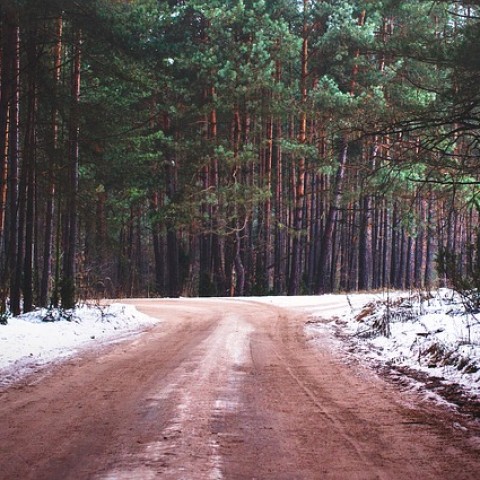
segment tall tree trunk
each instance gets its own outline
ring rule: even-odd
[[[152,233],[152,239],[154,255],[155,273],[155,290],[157,294],[163,295],[165,291],[165,266],[163,242],[162,243],[160,224],[155,218],[155,215],[158,211],[160,202],[159,197],[160,196],[158,192],[154,192],[152,196],[150,208],[153,214]]]
[[[232,277],[234,280],[235,285],[233,289],[234,294],[238,296],[243,296],[245,293],[245,286],[246,278],[245,269],[242,257],[242,239],[240,234],[244,229],[246,224],[242,226],[237,199],[234,199],[234,206],[235,230],[234,255],[234,264],[232,267]],[[242,180],[237,177],[243,175],[237,163],[237,158],[239,153],[242,130],[241,117],[238,107],[234,114],[233,126],[232,131],[235,162],[232,173],[233,182],[236,188],[237,183]],[[246,124],[245,129],[249,128]],[[246,132],[245,136],[249,134]]]
[[[276,141],[273,155],[276,169],[275,202],[276,219],[274,241],[274,282],[273,286],[275,294],[279,294],[284,291],[284,280],[286,276],[286,240],[285,227],[286,223],[285,214],[285,210],[283,202],[284,198],[284,194],[283,190],[284,186],[283,163],[281,146],[282,132],[281,120],[277,119],[275,127],[277,141]]]
[[[432,287],[435,279],[435,267],[434,269],[435,259],[438,248],[438,233],[436,227],[437,220],[436,216],[435,201],[434,195],[431,191],[428,199],[427,228],[427,243],[425,273],[425,286],[428,288]]]
[[[178,241],[178,234],[174,219],[168,219],[166,223],[166,252],[168,277],[167,292],[169,297],[176,298],[181,294],[181,280],[179,259],[180,251]],[[166,190],[166,196],[170,201],[174,201],[177,187],[177,167],[172,152],[167,152],[167,156],[165,164]],[[169,135],[171,132],[171,120],[167,113],[163,118],[164,131]]]
[[[81,69],[81,33],[77,30],[75,37],[73,48],[73,67],[71,81],[71,107],[69,123],[69,151],[67,209],[65,216],[63,273],[61,295],[62,307],[66,309],[74,308],[76,301],[76,288],[75,284],[76,264],[76,248],[78,225],[78,185],[79,163],[79,111],[80,91]]]
[[[397,287],[397,273],[399,269],[399,253],[400,243],[398,209],[397,202],[394,200],[392,204],[393,213],[392,211],[391,232],[391,237],[390,260],[390,272],[389,281],[387,285],[391,287]]]
[[[362,209],[359,244],[359,275],[358,288],[361,290],[367,290],[371,288],[375,270],[373,265],[379,260],[372,255],[373,239],[372,212],[372,201],[371,197],[367,192],[361,201],[362,205]],[[377,141],[375,140],[368,154],[367,161],[372,172],[375,170],[378,147]]]
[[[305,201],[305,187],[306,159],[302,151],[302,153],[297,163],[295,191],[295,202],[293,226],[293,239],[291,265],[288,292],[289,295],[296,295],[299,291],[301,276],[302,253],[303,237],[303,220]],[[303,0],[303,14],[304,16],[302,38],[301,61],[301,77],[300,81],[301,95],[301,109],[300,116],[298,140],[301,145],[306,144],[307,134],[307,95],[308,59],[308,29],[307,22],[308,0]]]
[[[169,297],[176,298],[181,294],[179,264],[179,252],[177,234],[175,227],[172,225],[167,226],[167,249],[168,279],[168,291]]]
[[[1,54],[0,61],[0,249],[3,250],[5,240],[4,235],[7,186],[8,160],[8,133],[9,111],[12,94],[12,86],[14,79],[14,75],[13,71],[14,67],[14,46],[12,36],[12,27],[9,23],[11,19],[4,10],[0,10],[0,18],[2,31],[0,49]],[[4,282],[6,281],[5,276],[6,270],[5,265],[0,265],[0,271],[2,287]]]
[[[329,265],[333,261],[332,257],[333,245],[332,240],[341,200],[343,184],[348,154],[348,141],[343,137],[339,154],[339,162],[335,178],[335,182],[332,186],[333,189],[330,206],[325,224],[319,258],[319,262],[317,284],[317,293],[321,294],[331,290],[332,286],[328,280],[327,275],[329,271]]]
[[[371,201],[369,196],[365,195],[362,201],[361,221],[359,237],[359,251],[358,274],[358,288],[361,290],[368,290],[371,285],[372,259],[371,249],[372,237]]]
[[[6,315],[11,263],[11,259],[9,250],[10,234],[8,227],[10,219],[7,213],[7,204],[10,200],[7,196],[9,180],[10,148],[9,144],[12,120],[12,106],[15,77],[15,53],[16,39],[13,14],[2,7],[0,11],[1,30],[0,85],[0,315]]]
[[[221,232],[224,226],[222,217],[221,217],[224,207],[221,203],[221,199],[218,193],[220,189],[220,177],[218,159],[216,155],[214,155],[211,162],[210,175],[210,186],[214,188],[217,194],[215,203],[211,206],[212,229],[213,231],[211,241],[211,271],[210,276],[215,295],[224,294],[226,291],[225,251],[225,240]],[[216,147],[218,140],[218,129],[217,112],[216,108],[212,108],[210,112],[208,139],[212,146]],[[210,96],[212,100],[216,97],[215,87],[210,90]]]
[[[57,101],[57,94],[60,80],[62,61],[62,46],[63,20],[60,15],[55,21],[55,29],[53,53],[53,65],[54,69],[53,78],[53,85],[54,97],[53,106],[51,112],[51,122],[48,145],[47,144],[49,160],[47,175],[48,179],[46,207],[42,275],[41,280],[39,302],[41,306],[47,306],[49,302],[48,296],[51,281],[53,240],[55,209],[55,194],[56,190],[55,179],[55,168],[58,163],[58,134],[59,130],[58,119],[58,110],[55,105]]]
[[[319,215],[318,206],[318,199],[319,191],[318,187],[319,181],[319,176],[315,173],[310,176],[310,185],[311,191],[309,197],[308,208],[310,212],[306,215],[309,219],[309,224],[307,245],[308,249],[306,253],[306,277],[307,281],[308,293],[314,293],[315,289],[316,260],[317,256],[318,220]]]
[[[19,239],[18,226],[18,206],[19,180],[18,176],[19,162],[19,113],[20,91],[20,29],[13,18],[7,23],[6,33],[9,45],[13,52],[12,67],[12,92],[9,113],[8,163],[8,196],[7,201],[9,216],[9,222],[8,226],[9,232],[7,255],[9,262],[10,290],[10,308],[13,315],[19,315],[21,312],[21,296],[18,272],[22,267],[19,261],[19,253],[18,243]]]
[[[427,226],[427,220],[428,216],[426,200],[422,198],[417,201],[417,206],[419,221],[414,243],[414,262],[413,283],[416,288],[425,288],[425,272],[428,246],[427,245],[427,234],[426,230]]]
[[[383,203],[383,225],[381,239],[382,245],[382,259],[381,282],[381,286],[385,288],[391,286],[391,253],[392,241],[391,218],[391,203],[386,199]]]
[[[35,203],[35,145],[36,137],[35,133],[36,125],[36,66],[37,62],[36,41],[36,28],[32,20],[26,41],[27,46],[28,76],[27,107],[25,133],[25,143],[23,159],[23,167],[25,170],[26,207],[25,218],[25,248],[23,280],[23,288],[24,312],[28,312],[33,310],[33,273],[34,233],[35,217],[34,213]]]
[[[273,264],[273,253],[272,216],[272,180],[273,158],[274,128],[274,121],[272,115],[267,122],[266,129],[267,145],[265,153],[265,187],[267,194],[267,198],[264,205],[264,254],[262,259],[264,274],[264,284],[261,289],[269,293],[273,286],[273,277],[274,273]]]
[[[212,216],[211,205],[203,201],[200,208],[202,217],[207,225],[204,225],[204,231],[200,232],[199,245],[199,284],[198,288],[199,296],[212,296],[214,288],[213,281],[211,276],[212,256],[212,238],[211,229]],[[200,177],[202,184],[203,194],[207,195],[211,187],[212,176],[211,171],[211,162],[205,161],[200,173]],[[210,142],[211,126],[210,128],[211,114],[206,113],[202,119],[203,124],[202,135],[202,142],[207,148]],[[213,89],[205,89],[203,94],[205,102],[214,101],[211,97]]]

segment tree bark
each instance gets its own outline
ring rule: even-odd
[[[322,294],[332,289],[332,287],[327,276],[329,270],[328,266],[332,261],[332,255],[333,245],[332,243],[335,225],[337,218],[341,200],[343,184],[348,153],[348,141],[343,137],[339,154],[339,163],[337,169],[330,206],[327,217],[322,238],[322,243],[319,258],[317,285],[316,289],[318,294]]]
[[[40,289],[39,304],[45,307],[50,303],[48,298],[51,281],[53,240],[55,211],[55,194],[56,190],[55,173],[55,169],[58,163],[58,137],[59,127],[58,110],[56,106],[57,96],[60,82],[62,59],[62,48],[63,20],[60,15],[55,21],[55,27],[53,54],[53,87],[54,97],[53,106],[51,110],[51,122],[48,145],[47,144],[49,158],[48,173],[48,179],[45,219],[44,245],[43,252],[43,265]]]
[[[12,97],[12,89],[14,78],[14,72],[15,40],[12,36],[12,31],[11,18],[6,11],[0,10],[0,17],[2,30],[1,43],[1,55],[0,59],[1,63],[0,78],[0,249],[3,249],[5,240],[4,236],[7,188],[8,162],[8,154],[9,146],[8,142],[9,128],[9,113]],[[6,280],[7,269],[5,265],[0,265],[0,271],[2,287]]]
[[[73,48],[73,60],[71,82],[71,107],[69,123],[69,151],[67,209],[65,216],[63,273],[61,292],[61,297],[62,307],[66,309],[74,308],[76,301],[76,287],[75,283],[76,267],[76,248],[78,225],[78,186],[79,164],[79,113],[80,91],[81,69],[81,33],[77,30],[75,37]]]
[[[19,239],[18,224],[18,205],[19,183],[18,173],[19,165],[19,118],[20,86],[20,29],[12,17],[11,23],[7,22],[6,34],[9,39],[8,41],[13,53],[12,66],[12,91],[9,113],[8,163],[8,196],[7,200],[9,215],[9,222],[8,226],[9,232],[7,255],[9,262],[10,290],[10,307],[12,315],[19,315],[21,312],[21,298],[20,285],[18,281],[18,271],[22,268],[19,262],[19,249],[18,243]]]
[[[303,221],[305,201],[305,187],[306,159],[302,151],[297,163],[295,187],[295,201],[293,227],[293,235],[291,265],[288,292],[289,295],[296,295],[299,291],[301,276],[301,272],[303,236]],[[307,88],[308,66],[308,29],[307,22],[308,0],[303,0],[303,13],[304,17],[302,37],[301,62],[301,77],[300,81],[301,97],[301,108],[299,126],[298,142],[301,146],[305,145],[307,137],[307,99],[308,93]]]
[[[27,46],[28,76],[27,109],[26,115],[25,138],[25,143],[23,159],[23,167],[25,170],[25,192],[26,196],[25,227],[25,249],[23,275],[23,308],[24,312],[32,311],[34,306],[33,301],[33,266],[34,256],[35,194],[35,162],[36,136],[35,132],[36,128],[36,66],[37,62],[36,41],[36,26],[31,23],[26,42]]]

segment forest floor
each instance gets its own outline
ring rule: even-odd
[[[161,321],[143,324],[144,332],[119,341],[86,348],[62,361],[0,385],[0,480],[48,479],[141,480],[158,479],[270,479],[274,480],[345,479],[476,479],[480,470],[480,425],[476,419],[445,404],[433,402],[413,390],[406,389],[352,359],[336,345],[331,318],[366,303],[365,297],[325,297],[315,299],[315,319],[306,325],[306,308],[284,308],[255,300],[213,299],[141,300],[131,301],[140,311]]]

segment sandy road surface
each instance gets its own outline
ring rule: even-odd
[[[416,407],[390,385],[348,366],[327,349],[314,349],[305,342],[303,331],[304,318],[297,314],[266,305],[234,300],[147,300],[135,302],[143,312],[168,320],[133,340],[68,361],[37,382],[26,382],[0,392],[0,479],[62,479],[122,480],[177,479],[195,480],[246,479],[298,480],[319,479],[478,479],[480,472],[480,440],[475,429],[464,430],[453,427],[455,419],[447,412],[427,406]],[[325,316],[329,315],[335,305],[325,305]]]

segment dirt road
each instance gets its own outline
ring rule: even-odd
[[[419,406],[392,386],[356,367],[348,366],[327,349],[312,348],[305,340],[303,330],[305,318],[297,314],[266,305],[238,300],[147,300],[134,302],[146,313],[166,319],[163,323],[132,340],[69,360],[38,381],[29,381],[0,392],[0,479],[66,480],[71,479],[113,480],[184,479],[188,480],[253,479],[291,480],[328,479],[478,479],[480,474],[480,438],[475,428],[464,430],[452,414],[437,407]],[[325,304],[325,316],[332,315],[335,304]]]

